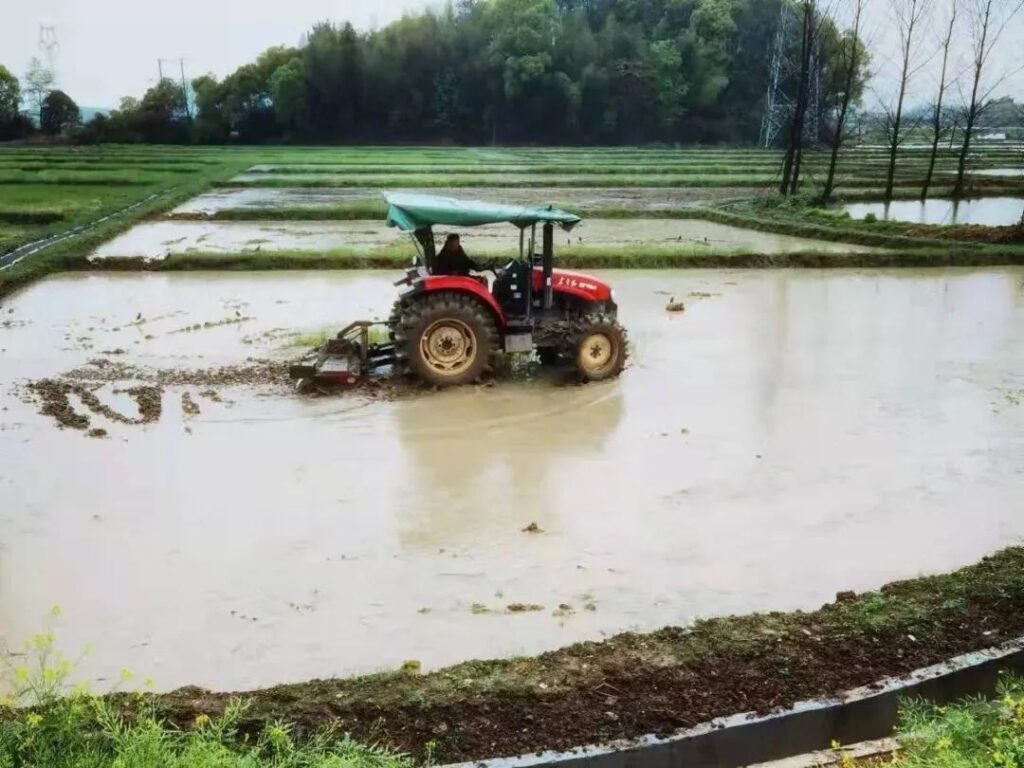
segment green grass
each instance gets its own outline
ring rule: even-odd
[[[1011,676],[1003,676],[998,683],[996,699],[972,698],[950,706],[936,706],[920,700],[908,703],[902,708],[899,735],[901,750],[891,765],[895,768],[980,768],[985,765],[994,768],[1019,768],[1024,765],[1024,680]]]
[[[399,754],[356,742],[336,729],[326,728],[305,736],[300,744],[294,739],[292,726],[282,720],[267,724],[256,732],[241,732],[238,727],[249,706],[244,699],[233,699],[216,718],[198,714],[186,729],[171,727],[159,718],[152,700],[140,690],[133,694],[96,695],[83,685],[71,686],[68,681],[76,666],[58,650],[53,632],[42,632],[27,641],[16,666],[8,662],[0,667],[0,689],[11,692],[0,698],[0,768],[411,768],[411,760]],[[132,674],[124,670],[119,684],[132,680]]]

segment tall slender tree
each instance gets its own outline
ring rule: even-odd
[[[866,0],[853,0],[853,5],[851,25],[840,41],[840,57],[839,66],[843,80],[843,89],[840,99],[839,109],[831,137],[831,152],[826,180],[822,193],[822,202],[828,202],[834,189],[837,163],[839,154],[844,138],[849,109],[868,55],[861,37]]]
[[[939,142],[942,136],[944,126],[943,119],[943,101],[948,85],[948,73],[949,57],[955,30],[958,10],[958,0],[950,0],[950,5],[948,22],[945,26],[945,33],[941,41],[942,62],[936,99],[932,113],[932,142],[928,165],[921,195],[922,199],[926,199],[930,188],[936,163]]]
[[[1006,27],[1024,5],[1024,0],[969,0],[967,20],[972,49],[971,71],[972,81],[970,96],[965,102],[963,114],[964,126],[962,143],[958,161],[957,176],[953,192],[954,196],[959,197],[963,194],[967,158],[969,154],[973,131],[981,114],[988,105],[993,91],[1000,85],[1009,73],[1005,72],[995,78],[990,77],[988,70],[992,54]]]
[[[890,0],[893,20],[899,35],[900,72],[896,102],[893,108],[885,110],[885,126],[889,148],[889,157],[884,196],[886,201],[892,200],[898,150],[904,138],[903,124],[904,114],[904,105],[911,79],[920,66],[917,45],[917,39],[922,21],[930,8],[931,0]]]
[[[782,195],[795,194],[798,187],[804,130],[810,87],[812,51],[815,44],[816,17],[817,13],[815,0],[801,0],[801,33],[797,87],[794,103],[794,110],[790,121],[787,148],[783,164],[782,179],[779,190]]]

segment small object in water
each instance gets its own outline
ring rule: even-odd
[[[673,312],[681,312],[685,310],[684,302],[680,301],[677,301],[673,295],[666,306],[666,311]]]
[[[531,533],[542,533],[543,531],[536,522],[532,522],[521,530],[522,532]]]
[[[142,317],[142,315],[141,311],[139,312],[138,312],[136,317],[136,321],[141,321]]]
[[[543,610],[543,606],[536,604],[512,603],[507,606],[507,611],[511,613],[530,612],[539,611]]]

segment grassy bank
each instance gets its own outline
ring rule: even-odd
[[[445,762],[515,754],[671,731],[735,712],[763,711],[866,684],[886,676],[902,674],[958,654],[998,644],[1024,633],[1024,547],[1009,548],[955,573],[901,581],[859,596],[847,593],[817,611],[761,614],[699,621],[687,628],[668,628],[645,634],[626,633],[602,642],[582,643],[530,658],[467,662],[426,675],[404,670],[344,680],[324,680],[280,686],[243,695],[248,707],[238,720],[240,732],[258,734],[278,720],[293,722],[298,740],[332,726],[358,739]],[[160,716],[188,731],[202,717],[218,718],[236,696],[190,688],[144,698]],[[118,706],[135,706],[121,698]]]
[[[211,179],[206,175],[191,179],[188,183],[155,192],[155,196],[133,209],[107,219],[20,261],[0,271],[0,299],[25,285],[52,273],[85,268],[89,265],[87,257],[100,244],[128,229],[140,220],[162,214],[208,188]],[[57,235],[71,226],[71,222],[59,221],[53,224],[23,232],[23,240],[34,239]],[[111,215],[106,210],[97,215],[101,218]]]
[[[794,253],[763,253],[718,249],[710,246],[688,245],[638,246],[628,249],[593,246],[567,246],[559,249],[557,263],[562,268],[648,269],[657,268],[786,268],[995,266],[1024,264],[1024,246],[993,245],[952,247],[947,243],[941,247],[894,250],[866,250],[850,252],[834,252],[811,249]],[[338,249],[323,251],[298,251],[250,250],[238,252],[197,252],[173,254],[162,260],[124,259],[112,258],[92,262],[82,259],[67,268],[106,270],[180,271],[217,269],[232,270],[323,269],[398,269],[410,263],[411,250],[404,242],[368,250]]]
[[[0,709],[0,766],[35,765],[56,768],[84,763],[11,761],[12,747],[46,730],[48,744],[107,750],[145,741],[155,756],[188,754],[188,749],[215,749],[223,758],[216,766],[337,765],[331,762],[259,762],[280,739],[289,754],[329,753],[335,749],[353,750],[354,759],[394,759],[378,750],[369,755],[349,738],[413,755],[420,760],[446,762],[558,749],[651,733],[665,734],[722,716],[747,711],[763,712],[907,673],[957,655],[1009,641],[1024,633],[1024,547],[1011,547],[955,572],[897,582],[864,594],[843,593],[816,611],[756,614],[711,619],[643,634],[625,633],[601,642],[580,643],[534,657],[467,662],[424,675],[413,662],[399,670],[343,680],[319,680],[239,694],[213,693],[190,687],[169,693],[56,696],[61,678],[71,669],[52,651],[52,635],[38,636],[57,673],[19,676],[23,700],[27,681],[49,689],[35,709]],[[911,718],[912,731],[944,727]],[[152,763],[118,762],[116,766],[197,764],[172,761]],[[255,750],[247,762],[233,762],[235,753]],[[558,610],[570,617],[578,607],[561,605]]]
[[[716,206],[709,219],[763,231],[891,248],[918,248],[923,245],[938,247],[955,241],[963,247],[975,243],[997,243],[1012,247],[1024,247],[1024,225],[999,226],[971,225],[934,225],[895,221],[856,219],[851,217],[840,209],[822,208],[807,198],[784,200],[764,198],[753,200],[726,201]]]

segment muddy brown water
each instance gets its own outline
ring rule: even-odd
[[[640,207],[654,209],[677,208],[696,201],[749,196],[765,193],[763,189],[744,187],[706,188],[614,188],[508,188],[465,187],[451,188],[410,189],[411,192],[515,204],[541,205],[555,203],[568,206]],[[244,187],[219,189],[198,195],[174,209],[171,214],[212,214],[220,210],[236,208],[268,209],[297,207],[304,208],[319,208],[356,203],[384,201],[383,191],[378,188],[305,188]]]
[[[257,250],[322,251],[347,248],[362,251],[395,244],[408,244],[410,257],[416,252],[411,237],[377,220],[252,222],[159,220],[141,223],[99,246],[90,258],[95,259],[140,257],[159,260],[170,254],[196,252],[235,252]],[[698,250],[729,250],[764,253],[873,251],[873,248],[762,232],[707,221],[684,219],[587,219],[569,232],[556,229],[555,246],[591,246],[628,248],[632,246],[691,246]],[[519,230],[508,223],[461,229],[438,227],[435,235],[440,241],[448,231],[461,232],[468,253],[518,253]]]
[[[617,382],[575,388],[522,379],[386,402],[353,395],[309,400],[275,388],[219,387],[219,403],[192,387],[167,387],[160,420],[141,426],[94,420],[109,436],[97,440],[55,425],[10,391],[15,384],[71,369],[114,347],[124,365],[196,368],[285,356],[288,331],[312,332],[387,310],[393,295],[390,273],[309,272],[67,275],[42,280],[6,302],[0,340],[0,642],[13,645],[44,626],[50,604],[63,606],[52,628],[69,654],[93,644],[78,673],[108,687],[123,667],[154,678],[159,689],[191,684],[230,689],[384,669],[418,658],[427,669],[468,658],[532,653],[576,641],[736,612],[816,607],[844,589],[865,590],[897,578],[952,569],[1024,537],[1024,269],[985,270],[609,272],[633,346],[632,363]],[[683,314],[663,311],[672,296],[686,303]],[[513,603],[543,605],[543,611],[507,612]],[[237,312],[251,321],[216,325]],[[128,408],[104,387],[96,395]],[[186,391],[200,412],[182,408]],[[522,532],[533,521],[543,532]]]

